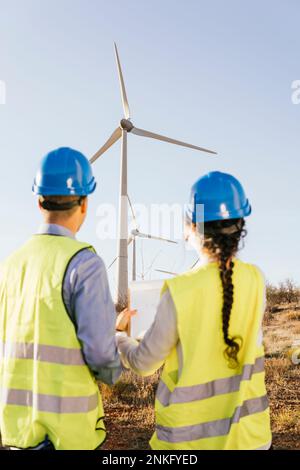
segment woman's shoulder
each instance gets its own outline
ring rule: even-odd
[[[198,283],[205,278],[210,277],[212,273],[216,273],[218,269],[217,267],[217,263],[209,263],[196,268],[190,269],[181,273],[166,281],[166,284],[170,287],[180,286],[181,289],[189,288],[192,287],[194,279]]]
[[[264,273],[260,266],[254,263],[252,263],[236,258],[235,261],[235,265],[236,269],[241,270],[246,270],[254,275],[258,277],[265,283],[266,283],[266,278]]]

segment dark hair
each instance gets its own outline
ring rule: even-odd
[[[245,223],[244,219],[228,219],[218,221],[206,222],[204,225],[204,237],[203,248],[211,254],[215,256],[219,264],[219,269],[223,290],[222,323],[223,335],[226,346],[224,354],[230,368],[235,368],[239,365],[238,354],[242,344],[242,338],[238,336],[231,337],[229,333],[230,319],[234,296],[234,287],[232,279],[234,266],[233,258],[239,249],[239,244],[241,239],[246,236]]]
[[[62,212],[67,213],[67,215],[72,215],[78,206],[82,205],[83,200],[86,199],[86,196],[73,196],[75,195],[67,196],[59,196],[54,195],[50,196],[40,196],[39,200],[42,208],[50,212],[57,212],[61,213]]]

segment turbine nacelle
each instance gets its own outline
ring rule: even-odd
[[[123,118],[120,122],[120,127],[123,131],[124,130],[128,132],[131,132],[134,127],[130,120],[128,119]]]
[[[134,236],[139,236],[140,235],[140,231],[136,228],[136,229],[131,230],[131,235]]]

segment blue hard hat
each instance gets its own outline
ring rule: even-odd
[[[244,190],[240,182],[232,175],[216,171],[207,174],[196,181],[192,187],[191,191],[190,202],[186,211],[186,217],[194,223],[221,220],[241,218],[249,216],[251,212],[251,207],[249,201],[246,197]]]
[[[71,195],[86,196],[94,192],[96,186],[96,182],[92,172],[91,166],[87,158],[80,152],[72,149],[63,147],[48,153],[42,160],[36,175],[32,189],[35,194],[46,196],[54,195],[61,196],[67,196]]]

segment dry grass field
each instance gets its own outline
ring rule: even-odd
[[[300,340],[300,291],[290,282],[288,281],[278,287],[269,286],[267,292],[267,309],[264,322],[264,338],[266,353],[266,376],[268,393],[270,401],[274,449],[300,450],[300,365],[293,364],[290,356],[291,346],[295,340]],[[159,378],[158,374],[149,378],[140,378],[128,372],[123,374],[120,381],[112,387],[101,385],[106,415],[106,425],[108,432],[107,440],[102,448],[107,450],[118,449],[149,449],[148,443],[154,428],[154,412],[153,407],[156,389]]]
[[[270,402],[274,449],[295,449],[300,450],[300,364],[293,364],[291,357],[291,350],[299,350],[299,359],[300,357],[300,341],[298,347],[291,348],[293,343],[300,340],[300,295],[298,289],[292,287],[292,283],[287,283],[275,292],[269,291],[269,299],[268,308],[265,317],[264,328],[266,356],[266,374],[267,386]]]

